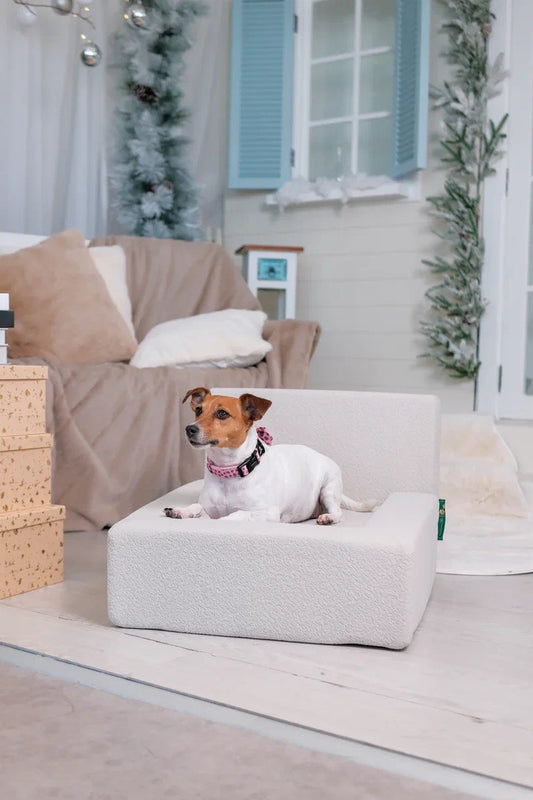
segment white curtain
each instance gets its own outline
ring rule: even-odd
[[[38,20],[30,27],[22,27],[18,20],[17,7],[11,0],[1,0],[0,5],[0,150],[0,230],[27,233],[47,234],[70,227],[77,227],[88,237],[105,232],[107,211],[105,151],[105,37],[104,2],[97,0],[91,4],[92,18],[96,25],[96,33],[86,24],[45,8],[38,11]],[[99,43],[104,54],[104,59],[98,67],[90,68],[82,64],[79,56],[82,44],[82,32]]]
[[[185,104],[191,113],[187,133],[191,141],[189,153],[189,168],[199,188],[203,223],[207,238],[219,239],[223,223],[223,207],[224,195],[227,184],[230,54],[231,0],[208,0],[208,15],[195,21],[194,44],[187,54],[184,93]]]
[[[96,32],[86,25],[48,9],[39,9],[37,21],[30,27],[23,27],[17,20],[17,6],[10,0],[0,0],[0,213],[0,231],[45,234],[76,226],[88,237],[107,232],[108,225],[106,170],[106,143],[110,134],[108,122],[112,125],[114,91],[112,74],[106,80],[106,59],[111,53],[110,35],[122,23],[123,0],[92,0],[90,6]],[[184,101],[191,114],[186,130],[190,140],[188,166],[199,188],[203,224],[208,238],[219,239],[223,221],[223,201],[227,180],[231,0],[208,0],[208,15],[194,22],[193,45],[186,55]],[[88,68],[80,62],[81,32],[94,39],[102,48],[103,60],[98,67]]]

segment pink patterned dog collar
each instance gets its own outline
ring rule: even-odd
[[[256,430],[258,437],[256,446],[252,454],[245,460],[238,465],[220,466],[216,465],[210,458],[207,458],[207,468],[209,472],[217,477],[226,478],[241,477],[245,477],[251,473],[259,463],[266,449],[262,443],[263,442],[268,445],[272,444],[273,438],[269,432],[263,427],[258,427]]]

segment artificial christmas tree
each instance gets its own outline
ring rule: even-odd
[[[195,18],[206,11],[203,4],[195,0],[146,0],[142,3],[125,3],[125,23],[116,37],[116,52],[121,70],[117,113],[110,178],[113,195],[112,204],[118,220],[127,232],[134,235],[193,240],[200,238],[200,217],[195,186],[185,164],[187,139],[183,136],[183,126],[187,113],[183,106],[184,53],[191,46],[190,29]]]

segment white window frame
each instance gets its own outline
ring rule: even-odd
[[[354,175],[358,172],[358,159],[359,121],[392,117],[393,110],[359,114],[361,59],[368,56],[394,52],[394,47],[386,46],[362,50],[361,45],[362,12],[363,0],[353,0],[355,5],[354,34],[354,50],[343,54],[313,59],[311,55],[312,29],[312,14],[315,3],[328,0],[295,0],[295,11],[298,21],[298,31],[295,43],[295,72],[294,79],[295,95],[293,127],[293,145],[295,152],[293,175],[308,178],[309,162],[309,141],[311,127],[344,122],[352,122],[352,137],[351,170]],[[313,64],[329,63],[350,58],[354,59],[353,106],[352,115],[313,122],[310,117],[311,68]]]
[[[369,55],[390,52],[395,48],[387,46],[369,49],[362,51],[360,45],[362,10],[363,0],[355,0],[355,52],[312,60],[311,56],[312,36],[312,10],[315,2],[324,2],[328,0],[295,0],[295,13],[298,29],[295,37],[292,147],[294,156],[291,172],[292,181],[299,178],[307,179],[309,172],[309,136],[312,125],[310,118],[311,63],[328,62],[344,57],[354,57],[355,64],[354,79],[354,99],[352,116],[328,120],[328,122],[350,121],[353,125],[352,138],[352,173],[357,174],[358,146],[358,127],[361,120],[388,117],[392,116],[393,111],[359,114],[360,76],[360,58]],[[384,197],[415,200],[421,200],[421,187],[420,170],[400,180],[391,179],[371,188],[363,189],[350,189],[349,200],[365,199],[372,197]],[[299,205],[318,202],[336,202],[347,199],[339,189],[338,198],[324,198],[319,191],[312,189],[295,202]],[[267,205],[278,205],[276,194],[269,194],[266,199]]]

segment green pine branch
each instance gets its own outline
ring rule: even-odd
[[[444,108],[444,134],[441,140],[442,152],[441,160],[448,172],[442,194],[427,198],[431,206],[430,213],[439,221],[440,227],[433,231],[448,246],[449,254],[445,257],[438,255],[422,261],[441,279],[425,293],[429,303],[428,318],[421,322],[421,330],[430,343],[424,355],[434,360],[453,377],[476,379],[479,369],[479,335],[480,321],[486,306],[481,290],[481,278],[484,260],[484,243],[482,233],[482,210],[483,183],[488,176],[494,173],[494,164],[502,154],[507,115],[497,122],[488,119],[487,101],[498,92],[498,85],[505,76],[502,71],[500,58],[490,65],[488,55],[488,43],[494,18],[491,8],[491,0],[441,0],[447,7],[448,17],[440,28],[448,37],[447,58],[453,68],[453,79],[432,90],[436,107]]]
[[[146,11],[146,23],[138,28],[130,21],[125,21],[115,39],[116,57],[120,80],[115,121],[110,173],[113,206],[117,219],[127,233],[143,236],[192,240],[200,238],[201,232],[197,190],[187,168],[187,140],[183,133],[183,125],[189,114],[183,104],[184,55],[191,45],[190,29],[197,16],[206,12],[205,5],[197,0],[142,0]]]

